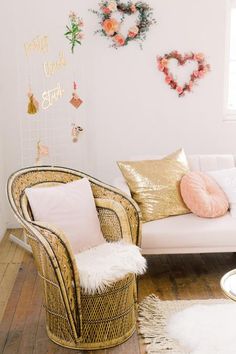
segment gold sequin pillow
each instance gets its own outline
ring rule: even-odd
[[[183,200],[180,193],[180,183],[181,179],[189,170],[187,159],[183,149],[181,149],[160,160],[130,161],[121,161],[117,163],[129,187],[133,198],[139,205],[142,213],[142,218],[145,222],[159,219],[173,215],[185,214],[190,212]]]

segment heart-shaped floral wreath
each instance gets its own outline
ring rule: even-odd
[[[102,28],[95,32],[100,34],[113,40],[112,46],[117,49],[119,47],[127,45],[131,41],[135,40],[140,42],[146,40],[146,35],[149,29],[152,24],[156,23],[156,21],[153,17],[153,11],[151,7],[146,3],[142,2],[133,3],[130,1],[126,4],[122,3],[118,0],[112,0],[108,1],[100,1],[100,11],[90,10],[97,15],[101,20],[100,24]],[[135,25],[129,28],[127,36],[125,37],[119,32],[122,23],[126,15],[131,15],[137,12],[138,10],[138,19]],[[122,13],[121,22],[117,21],[112,15],[117,12]]]
[[[165,77],[165,82],[173,89],[178,93],[179,97],[184,96],[185,92],[191,92],[193,86],[197,80],[204,77],[206,73],[210,71],[210,65],[206,63],[205,59],[204,54],[200,53],[193,53],[193,52],[182,55],[177,51],[172,51],[172,52],[163,56],[158,56],[157,59],[158,69],[164,73]],[[184,84],[183,86],[180,86],[177,81],[173,76],[168,67],[169,59],[176,59],[179,65],[183,66],[186,62],[191,61],[196,62],[198,66],[197,69],[192,72],[189,82]]]

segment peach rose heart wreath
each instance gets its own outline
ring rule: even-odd
[[[150,28],[152,24],[156,23],[156,21],[153,17],[153,10],[147,3],[141,2],[134,3],[130,1],[126,3],[122,3],[118,0],[112,0],[108,1],[101,1],[99,5],[100,9],[99,11],[93,10],[89,10],[95,14],[102,20],[100,22],[101,28],[94,33],[99,33],[103,36],[107,37],[113,41],[112,47],[117,48],[128,45],[132,41],[138,41],[142,49],[141,42],[146,39],[146,35]],[[136,13],[138,11],[138,18],[135,24],[131,27],[129,29],[126,37],[121,34],[120,31],[121,26],[126,16],[132,15]],[[120,22],[113,15],[118,12],[122,14]]]
[[[203,78],[210,70],[210,65],[206,63],[205,59],[204,54],[200,53],[193,53],[193,52],[182,55],[177,51],[173,51],[163,56],[157,56],[157,65],[159,70],[164,73],[165,77],[165,82],[173,89],[178,93],[179,97],[185,96],[185,92],[191,92],[194,84],[196,84],[197,80]],[[192,61],[197,63],[197,69],[193,71],[188,82],[181,86],[178,82],[173,76],[168,67],[169,61],[171,59],[176,59],[179,65],[184,66],[188,61]]]

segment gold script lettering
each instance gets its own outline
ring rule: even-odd
[[[52,106],[54,104],[61,98],[62,98],[64,91],[61,87],[60,83],[58,83],[56,87],[50,90],[46,91],[45,90],[42,94],[42,108],[45,110]]]
[[[31,41],[24,44],[24,48],[25,50],[26,56],[28,56],[34,52],[43,53],[47,53],[48,51],[48,36],[38,36],[31,40]]]
[[[44,72],[46,77],[49,77],[56,73],[59,70],[65,66],[66,66],[66,62],[64,53],[60,51],[58,60],[54,62],[44,62],[43,67],[44,65]]]

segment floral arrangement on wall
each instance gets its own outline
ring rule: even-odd
[[[105,1],[104,0],[100,2],[100,11],[90,10],[95,14],[101,19],[100,24],[102,28],[96,31],[96,32],[109,39],[113,42],[111,46],[117,49],[117,48],[128,45],[131,41],[138,41],[141,47],[141,43],[146,39],[146,35],[150,28],[156,21],[153,17],[153,11],[151,7],[146,3],[141,1],[134,3],[130,1],[127,3],[122,3],[118,0]],[[122,35],[120,32],[121,27],[126,17],[134,14],[138,12],[138,18],[134,25],[130,27],[126,36]],[[114,14],[118,12],[118,13],[122,14],[120,22],[115,18]]]
[[[69,15],[69,17],[70,25],[66,25],[66,33],[64,33],[65,37],[69,40],[71,47],[71,52],[74,53],[74,49],[76,45],[81,45],[81,40],[82,40],[84,36],[83,32],[83,28],[84,24],[83,21],[75,12],[71,11]]]
[[[170,87],[172,89],[176,91],[180,97],[185,95],[185,92],[191,92],[194,86],[198,80],[204,78],[205,74],[210,71],[210,65],[206,61],[205,57],[203,53],[186,53],[183,55],[177,51],[173,51],[163,56],[157,56],[157,62],[158,68],[165,76],[165,81]],[[189,81],[182,85],[179,84],[177,79],[173,75],[170,71],[168,66],[171,59],[176,59],[179,65],[184,66],[187,62],[192,61],[197,63],[197,69],[191,73]]]

